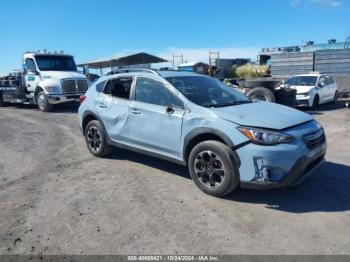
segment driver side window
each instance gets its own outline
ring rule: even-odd
[[[32,72],[36,71],[36,67],[35,63],[33,59],[28,58],[27,60],[26,58],[26,64],[27,70]]]
[[[143,77],[139,77],[136,84],[135,99],[137,101],[156,105],[165,106],[173,106],[179,108],[183,108],[182,102],[176,97],[165,87],[163,83],[157,81],[150,78]]]
[[[327,84],[326,79],[324,76],[322,76],[319,78],[318,85],[319,87],[323,87]]]

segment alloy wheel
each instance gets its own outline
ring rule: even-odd
[[[99,130],[94,126],[92,126],[88,129],[87,134],[87,140],[89,148],[94,152],[98,152],[100,150],[102,143],[101,135]]]
[[[195,159],[194,165],[194,169],[195,173],[198,177],[199,181],[204,185],[210,188],[215,188],[219,187],[222,183],[224,178],[225,173],[222,160],[214,153],[211,151],[203,151],[198,154]]]

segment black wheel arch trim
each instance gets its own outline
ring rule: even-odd
[[[89,110],[88,110],[83,113],[82,121],[82,125],[83,125],[84,121],[86,118],[87,117],[91,116],[93,117],[100,122],[101,125],[106,136],[108,143],[110,140],[108,134],[107,135],[106,129],[102,120],[93,112]],[[82,126],[82,131],[83,135],[85,135],[85,131]]]
[[[238,155],[235,151],[237,149],[246,144],[244,143],[243,143],[239,145],[234,145],[234,144],[228,136],[222,132],[218,130],[213,128],[203,127],[199,127],[194,129],[187,134],[184,139],[183,155],[184,159],[189,152],[187,152],[189,146],[192,140],[199,136],[204,135],[212,135],[216,136],[222,140],[226,145],[232,149],[232,154],[236,163],[238,168],[240,167],[241,163],[240,159]],[[184,160],[187,162],[186,158]]]
[[[37,103],[37,95],[42,91],[46,92],[45,91],[45,89],[40,86],[36,86],[35,90],[34,91],[34,101],[36,105]]]

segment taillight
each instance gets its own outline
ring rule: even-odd
[[[86,96],[85,95],[81,95],[79,98],[80,103],[83,103],[86,98]]]

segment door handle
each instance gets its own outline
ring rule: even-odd
[[[100,103],[96,105],[99,106],[101,108],[107,108],[107,105],[102,103]]]

